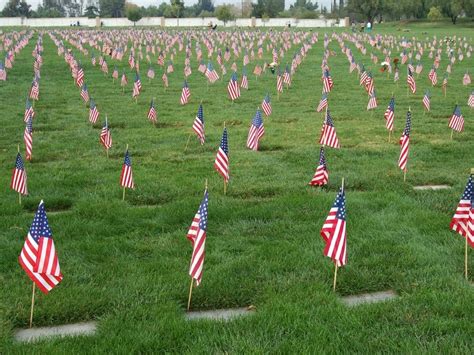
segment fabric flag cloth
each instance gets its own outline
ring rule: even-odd
[[[414,94],[416,93],[416,83],[414,78],[413,75],[412,71],[409,69],[408,68],[407,83],[413,95]]]
[[[378,105],[377,102],[375,90],[373,90],[370,95],[369,102],[368,100],[367,110],[371,110],[377,108]]]
[[[245,67],[244,66],[242,74],[242,78],[240,87],[244,89],[248,90],[249,86],[247,72]]]
[[[89,120],[92,124],[95,124],[97,121],[99,116],[99,112],[96,106],[95,102],[91,97],[90,101]]]
[[[138,97],[139,93],[140,94],[142,87],[141,81],[138,72],[137,72],[135,76],[135,78],[132,95],[133,98]]]
[[[193,246],[193,251],[189,271],[189,275],[196,281],[196,285],[199,286],[202,279],[204,259],[205,257],[205,245],[207,228],[208,218],[208,191],[206,190],[203,199],[188,231],[187,235],[187,239],[190,240]]]
[[[86,104],[89,100],[89,95],[87,85],[84,83],[81,88],[81,97]]]
[[[471,93],[468,99],[468,106],[472,108],[474,108],[474,91],[472,92]]]
[[[425,109],[425,110],[429,112],[430,110],[430,94],[428,90],[427,90],[424,95],[422,100],[423,106]]]
[[[474,248],[474,205],[473,182],[473,175],[470,175],[463,194],[457,207],[454,215],[451,221],[450,225],[450,229],[454,230],[459,234],[466,238],[470,246]]]
[[[329,110],[326,110],[325,121],[324,119],[323,126],[321,132],[321,136],[319,142],[319,144],[328,146],[334,148],[340,148],[340,145],[336,132],[332,118],[331,118]]]
[[[398,164],[399,168],[403,171],[406,172],[407,168],[407,164],[409,151],[410,136],[411,128],[411,112],[409,111],[407,112],[406,121],[406,125],[399,142],[401,146],[401,149]]]
[[[19,152],[18,153],[16,159],[15,166],[12,173],[11,183],[10,185],[11,189],[17,192],[22,195],[28,195],[27,184],[27,177],[23,161]]]
[[[39,85],[36,79],[34,79],[31,85],[29,97],[32,99],[37,101],[39,98]]]
[[[227,130],[228,129],[224,128],[221,140],[220,146],[219,146],[214,165],[214,167],[219,174],[223,177],[226,184],[229,180],[229,158],[228,139],[228,135]]]
[[[464,119],[462,114],[461,113],[460,107],[461,106],[457,105],[456,106],[449,122],[449,128],[450,128],[458,132],[462,132],[464,127]]]
[[[132,169],[131,162],[128,149],[126,150],[125,156],[120,178],[120,186],[125,188],[129,188],[133,189],[134,187],[134,183]]]
[[[271,115],[272,113],[272,109],[270,97],[268,93],[267,94],[264,99],[261,106],[264,113],[267,117]]]
[[[124,87],[128,84],[128,80],[126,75],[125,72],[126,71],[124,71],[121,78],[121,86]]]
[[[164,74],[163,72],[162,79],[164,85],[166,89],[167,88],[169,84],[168,83],[168,78],[165,72]]]
[[[26,152],[25,156],[26,160],[31,160],[32,158],[32,135],[33,131],[32,122],[32,118],[29,118],[28,122],[26,124],[24,132],[24,137],[23,135],[25,146]]]
[[[41,201],[32,223],[19,257],[19,263],[30,278],[42,292],[46,294],[59,284],[63,278],[60,268],[50,226],[49,225],[43,200]]]
[[[259,142],[260,138],[264,135],[265,132],[261,112],[258,108],[256,114],[252,121],[249,131],[246,147],[250,149],[256,151],[258,150]]]
[[[471,82],[471,80],[470,76],[468,72],[467,71],[463,77],[463,84],[464,86],[468,86]]]
[[[326,69],[323,74],[323,93],[329,93],[332,89],[334,84],[330,74],[328,70]]]
[[[202,104],[200,104],[192,127],[193,131],[195,132],[197,136],[200,141],[201,145],[203,145],[205,141],[205,140],[204,117]]]
[[[394,127],[394,123],[395,113],[394,114],[395,106],[395,101],[394,97],[392,97],[386,110],[384,114],[384,117],[386,121],[386,126],[387,130],[392,131],[393,131]]]
[[[347,261],[346,244],[347,246],[346,233],[346,203],[345,194],[342,186],[337,195],[334,203],[324,223],[320,233],[326,244],[324,250],[324,255],[331,258],[338,268],[339,267],[344,266]]]
[[[214,69],[211,62],[209,62],[205,74],[209,81],[209,82],[213,83],[219,79],[219,75],[217,73]]]
[[[183,85],[182,92],[180,100],[181,105],[184,105],[188,103],[191,94],[186,80],[185,80]]]
[[[0,81],[6,81],[7,77],[7,73],[3,62],[1,60],[0,63]]]
[[[26,101],[24,117],[24,121],[26,124],[30,118],[33,119],[35,114],[34,110],[31,103],[29,99],[27,97]]]
[[[107,150],[111,148],[112,144],[112,139],[109,127],[108,126],[108,121],[106,116],[105,122],[101,131],[100,136],[100,142],[104,147]]]
[[[229,81],[227,89],[230,99],[233,101],[240,97],[240,89],[238,83],[237,76],[236,72],[234,72],[231,77]]]
[[[436,86],[437,82],[437,75],[436,68],[433,66],[428,75],[429,79],[431,80],[432,86]]]
[[[280,69],[278,69],[276,88],[277,86],[277,92],[279,93],[283,92],[283,78],[281,74]]]
[[[312,179],[309,183],[309,185],[316,186],[323,186],[327,184],[328,182],[328,173],[325,156],[323,146],[322,148],[321,146],[320,151],[319,163],[317,167],[314,175]]]
[[[326,93],[323,93],[320,101],[318,106],[316,110],[318,112],[322,112],[322,110],[327,107],[328,107],[328,98]]]
[[[157,114],[154,102],[154,101],[152,98],[150,105],[150,107],[148,111],[147,117],[152,123],[156,124],[157,120]]]

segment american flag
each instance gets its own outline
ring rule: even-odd
[[[180,100],[181,105],[184,105],[188,103],[191,94],[186,80],[185,80],[183,85],[182,92]]]
[[[247,147],[252,150],[256,151],[258,150],[259,142],[260,138],[265,134],[264,126],[262,118],[261,111],[257,109],[256,115],[255,116],[252,121],[249,131],[247,142]]]
[[[219,77],[217,73],[213,67],[211,62],[209,62],[205,74],[209,81],[209,82],[213,83],[219,79]]]
[[[128,62],[131,69],[133,69],[135,66],[135,62],[134,57],[131,53],[129,56]]]
[[[277,81],[276,86],[278,94],[279,93],[283,92],[283,78],[281,74],[280,70],[278,67]]]
[[[87,85],[84,83],[81,89],[81,97],[86,104],[89,100],[89,95]]]
[[[366,77],[365,83],[364,83],[366,91],[369,95],[369,96],[373,93],[374,89],[374,81],[371,73],[369,72]]]
[[[416,83],[414,78],[413,75],[412,71],[409,69],[408,68],[407,83],[412,93],[415,94],[416,92]]]
[[[106,116],[105,121],[105,122],[101,131],[100,136],[100,142],[104,147],[107,150],[111,148],[112,144],[112,139],[109,127],[108,126],[108,121]]]
[[[173,73],[174,71],[174,69],[173,62],[170,60],[167,67],[167,73]]]
[[[362,69],[361,70],[359,82],[360,86],[364,85],[366,83],[367,75],[368,77],[368,72],[365,70],[363,66],[362,65]]]
[[[472,108],[474,108],[474,91],[472,91],[468,99],[468,106]]]
[[[91,63],[94,67],[96,64],[96,59],[93,53],[92,54],[91,59]]]
[[[288,86],[292,85],[291,84],[291,79],[290,70],[288,65],[286,65],[285,71],[283,75],[283,82]]]
[[[443,81],[442,83],[442,87],[445,94],[446,94],[446,92],[448,81],[448,75],[447,71],[444,75]]]
[[[333,81],[330,74],[328,70],[326,69],[323,74],[323,93],[329,93],[332,89],[333,85]]]
[[[115,64],[114,69],[112,74],[112,78],[114,79],[118,79],[119,74],[118,71],[117,67]]]
[[[430,94],[428,90],[426,90],[424,95],[422,101],[424,107],[426,111],[430,112]]]
[[[38,84],[36,77],[32,82],[31,86],[30,91],[29,97],[32,99],[37,100],[39,99],[39,82]]]
[[[43,201],[41,201],[32,223],[19,257],[19,263],[30,278],[38,287],[42,292],[46,294],[59,284],[63,278],[60,268],[50,227],[48,221]]]
[[[323,93],[320,101],[318,106],[316,110],[317,112],[321,112],[324,108],[328,107],[328,97],[326,93]]]
[[[195,132],[197,136],[200,141],[201,145],[204,144],[205,140],[204,118],[202,104],[200,104],[192,127],[193,131]]]
[[[395,101],[394,97],[392,97],[386,110],[384,114],[384,117],[386,121],[386,127],[389,131],[393,131],[394,127],[394,121],[395,115],[394,111],[395,107]]]
[[[437,84],[437,73],[435,67],[433,66],[430,71],[428,75],[428,76],[431,81],[433,87],[434,86]]]
[[[77,72],[76,81],[76,85],[81,88],[84,82],[84,71],[82,67],[83,66],[79,66],[79,68]]]
[[[7,77],[7,73],[3,62],[1,60],[0,63],[0,81],[6,81]]]
[[[271,115],[272,113],[272,109],[270,97],[268,93],[267,94],[264,99],[261,106],[264,113],[267,117]]]
[[[219,174],[223,177],[226,184],[229,180],[229,160],[228,137],[227,130],[228,129],[224,128],[222,137],[220,145],[215,160],[214,167]]]
[[[184,70],[184,75],[185,77],[189,77],[192,73],[191,66],[189,65],[185,65]]]
[[[309,183],[309,185],[316,186],[322,186],[327,184],[328,182],[328,173],[325,156],[324,153],[324,148],[322,147],[321,146],[320,151],[319,163],[317,167],[314,175],[312,179]]]
[[[29,118],[26,124],[24,132],[24,140],[26,152],[25,156],[26,160],[31,160],[32,156],[32,134],[33,130],[32,125],[32,118]]]
[[[136,72],[134,84],[133,88],[132,97],[135,98],[140,94],[142,86],[139,73],[137,72]]]
[[[233,101],[240,97],[240,89],[238,83],[237,76],[236,72],[234,72],[231,77],[229,81],[227,89],[230,99]]]
[[[466,186],[463,194],[458,205],[455,213],[451,221],[450,228],[466,238],[470,246],[474,248],[474,205],[473,182],[473,175],[470,175]]]
[[[29,119],[33,119],[35,114],[34,110],[29,99],[27,97],[26,101],[24,117],[24,122],[28,122]]]
[[[103,60],[102,65],[101,63],[101,67],[102,73],[103,71],[106,75],[108,72],[108,66],[106,60]]]
[[[407,168],[407,164],[409,151],[410,136],[411,126],[411,112],[409,111],[407,112],[406,121],[406,125],[399,142],[401,146],[401,150],[399,158],[398,165],[400,169],[406,172]]]
[[[399,79],[399,70],[397,69],[395,69],[394,80],[394,82],[397,82]]]
[[[190,264],[189,275],[195,280],[197,286],[201,283],[202,277],[205,254],[205,246],[207,226],[208,216],[208,192],[206,188],[203,199],[188,231],[187,236],[188,240],[190,240],[193,246],[193,251]]]
[[[18,153],[16,159],[15,166],[13,170],[12,175],[10,187],[15,191],[22,195],[28,195],[27,184],[27,177],[23,161],[19,152]]]
[[[254,69],[253,73],[255,74],[253,75],[260,76],[262,72],[262,70],[261,66],[257,64]]]
[[[120,181],[120,186],[126,188],[134,188],[134,184],[132,170],[131,162],[128,149],[127,148],[125,155],[124,161],[121,172]]]
[[[206,72],[206,68],[207,70],[205,63],[204,65],[204,61],[202,60],[199,65],[198,70],[200,72],[203,74],[207,73]]]
[[[368,100],[367,110],[369,110],[377,108],[378,105],[377,102],[375,90],[373,90],[370,95],[369,102]]]
[[[345,193],[342,186],[337,195],[334,203],[324,223],[320,233],[326,244],[324,250],[324,255],[331,258],[338,267],[344,266],[347,260],[346,249],[346,218]]]
[[[463,85],[467,86],[468,85],[471,83],[471,79],[469,74],[467,71],[463,77]]]
[[[150,79],[154,79],[155,75],[155,71],[154,70],[151,66],[152,65],[150,65],[147,72],[147,77]]]
[[[154,102],[154,99],[152,99],[150,105],[147,116],[149,120],[153,123],[156,123],[157,121],[157,114]]]
[[[247,71],[245,67],[244,66],[242,74],[242,78],[240,87],[246,89],[247,91],[249,87],[248,80]]]
[[[328,146],[334,148],[340,148],[340,144],[338,139],[332,118],[331,118],[329,110],[326,110],[325,120],[324,121],[319,142],[319,144]]]
[[[165,87],[165,88],[168,87],[168,78],[165,72],[164,72],[162,76],[162,80]]]
[[[459,132],[463,131],[464,125],[464,119],[461,113],[460,107],[461,106],[457,105],[456,106],[449,122],[449,128],[450,128],[458,132]]]
[[[127,75],[126,77],[125,71],[123,71],[121,79],[121,86],[124,87],[128,84]]]
[[[99,112],[96,106],[95,102],[91,97],[90,101],[89,120],[92,124],[95,124],[97,121],[99,116]]]

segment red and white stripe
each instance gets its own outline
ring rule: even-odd
[[[219,147],[216,157],[215,161],[214,166],[217,172],[223,177],[226,184],[229,180],[229,160],[227,155],[222,148],[223,147]]]
[[[258,128],[252,124],[249,131],[247,142],[247,147],[252,150],[257,151],[258,149],[259,143],[259,139],[263,136],[265,132],[263,124]]]
[[[401,148],[401,150],[398,163],[399,168],[403,171],[407,171],[407,164],[409,151],[409,147],[410,137],[406,135],[403,135],[400,140]]]
[[[326,242],[326,245],[324,251],[324,255],[333,259],[338,267],[344,266],[347,262],[346,257],[346,224],[345,220],[339,219],[335,217],[338,211],[337,207],[332,207],[326,220],[321,230],[321,235]]]
[[[26,195],[28,194],[27,187],[27,177],[26,172],[24,169],[20,169],[14,168],[13,170],[10,187],[15,191],[21,194],[22,195]]]
[[[133,175],[131,166],[126,165],[128,164],[123,164],[121,173],[120,182],[120,186],[133,189],[134,187]]]
[[[206,231],[199,228],[200,217],[199,210],[193,219],[191,226],[188,232],[187,237],[193,244],[193,251],[189,270],[189,274],[192,278],[196,280],[196,285],[200,285],[202,278],[203,267],[205,255],[205,251]]]
[[[328,172],[326,168],[322,165],[318,165],[318,166],[312,179],[309,183],[309,185],[316,186],[322,186],[327,184],[328,182]]]

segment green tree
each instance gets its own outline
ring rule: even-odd
[[[224,22],[224,26],[228,21],[234,20],[235,18],[230,5],[221,5],[221,6],[216,7],[215,14],[218,19],[219,20]]]
[[[184,2],[181,0],[171,0],[171,12],[174,18],[179,18],[183,16],[184,8]]]
[[[257,3],[252,3],[252,15],[256,17],[262,17],[265,15],[272,18],[277,16],[280,12],[284,11],[284,0],[257,0]]]
[[[438,21],[442,19],[442,14],[439,8],[432,6],[427,16],[428,20],[433,21]]]
[[[380,0],[348,0],[348,9],[352,12],[361,15],[363,19],[369,21],[373,23],[374,19],[378,16],[382,15],[384,7],[384,1]]]
[[[91,5],[87,7],[86,7],[84,15],[89,18],[96,18],[94,17],[98,16],[99,12],[98,8],[95,6]]]
[[[7,17],[29,17],[32,15],[31,6],[24,1],[16,0],[9,0],[2,11],[2,16]]]
[[[100,10],[100,12],[101,16],[106,17],[115,17],[113,18],[123,17],[124,14],[125,0],[99,0]]]
[[[138,7],[134,8],[128,9],[126,14],[128,19],[134,23],[134,26],[136,26],[136,22],[140,20],[142,17],[142,15],[139,8]]]
[[[197,7],[197,13],[195,14],[199,14],[203,11],[212,12],[210,13],[214,12],[215,8],[213,3],[212,0],[198,0]]]

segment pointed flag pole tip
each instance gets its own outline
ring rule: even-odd
[[[205,190],[209,189],[208,188],[208,181],[209,180],[205,179]]]

